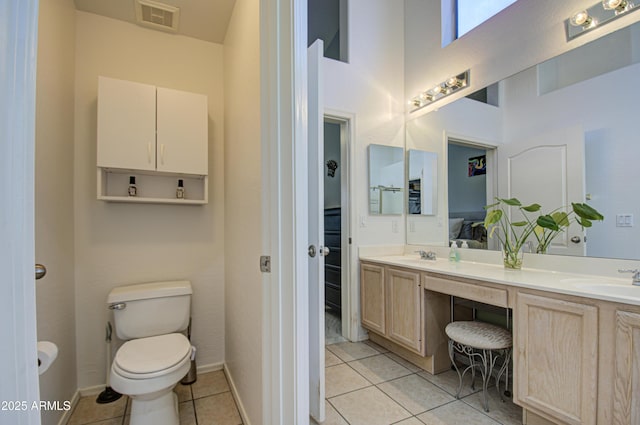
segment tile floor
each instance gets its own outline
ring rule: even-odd
[[[328,345],[325,350],[326,364],[325,382],[326,396],[326,420],[322,425],[458,425],[463,424],[486,425],[513,425],[522,423],[522,410],[509,400],[502,403],[494,386],[489,389],[489,412],[485,413],[481,405],[481,381],[477,382],[475,392],[470,389],[470,377],[467,373],[460,401],[454,398],[459,379],[453,370],[433,376],[374,343],[367,341],[361,343],[344,342]]]
[[[176,384],[175,391],[178,395],[180,419],[180,425],[241,425],[242,421],[223,371],[216,371],[198,375],[197,381],[191,385]],[[128,425],[130,417],[130,404],[128,397],[124,396],[116,402],[105,404],[99,404],[95,402],[96,396],[88,396],[80,399],[68,421],[68,425]]]

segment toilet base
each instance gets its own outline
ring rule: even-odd
[[[179,425],[178,400],[177,396],[171,388],[167,393],[151,400],[147,399],[149,395],[143,396],[131,396],[131,412],[130,425]]]

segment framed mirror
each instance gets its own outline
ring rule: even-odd
[[[636,221],[640,212],[640,202],[634,182],[637,171],[636,163],[640,153],[635,120],[640,86],[640,23],[636,23],[498,82],[499,101],[497,106],[467,98],[463,98],[434,111],[407,122],[407,148],[433,150],[436,145],[443,154],[442,163],[447,168],[447,145],[453,133],[458,140],[482,141],[484,145],[495,148],[495,167],[487,167],[487,179],[495,179],[496,192],[486,196],[488,205],[494,196],[519,198],[524,204],[538,202],[547,210],[570,207],[571,202],[586,202],[605,216],[604,221],[595,223],[581,235],[568,232],[558,239],[551,253],[559,254],[639,260],[640,227]],[[451,199],[441,196],[436,220],[426,221],[422,228],[408,220],[407,243],[433,243],[435,234],[439,244],[448,245],[447,223],[451,216]],[[493,248],[490,237],[487,249]],[[446,179],[446,171],[439,176]]]
[[[424,151],[412,149],[408,150],[407,203],[407,214],[428,215],[433,215],[437,214],[437,175],[438,155],[434,152]]]
[[[401,215],[404,211],[404,149],[401,147],[396,147],[372,144],[369,147],[369,213],[372,215]]]

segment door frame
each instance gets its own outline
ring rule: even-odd
[[[23,402],[26,408],[3,413],[3,417],[18,425],[37,425],[41,423],[39,409],[31,409],[32,403],[39,401],[39,384],[37,368],[37,336],[34,268],[35,258],[34,202],[35,184],[35,103],[38,8],[38,0],[12,0],[3,3],[0,19],[1,36],[5,43],[0,52],[2,56],[0,72],[3,77],[0,81],[2,96],[0,100],[0,128],[2,132],[0,147],[0,178],[7,183],[0,190],[0,218],[2,238],[0,245],[0,280],[4,282],[0,299],[0,337],[5,342],[0,352],[0,400]]]
[[[355,154],[354,148],[355,132],[355,114],[331,109],[325,109],[324,116],[324,121],[340,125],[340,160],[346,172],[341,172],[341,280],[342,284],[341,295],[341,304],[342,312],[341,316],[342,336],[353,342],[359,339],[359,323],[358,302],[359,298],[358,285],[353,284],[357,281],[356,269],[357,258],[353,243],[357,239],[355,234],[357,227],[357,222],[354,214],[350,196],[352,190],[355,166],[354,162]],[[350,320],[354,315],[358,317],[358,321]]]

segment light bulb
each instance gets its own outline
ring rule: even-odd
[[[434,95],[436,95],[440,93],[442,93],[443,89],[442,86],[438,85],[431,90]]]
[[[582,10],[582,11],[577,12],[571,17],[570,21],[572,25],[577,26],[587,27],[591,24],[593,20],[586,10]]]
[[[619,11],[624,10],[627,6],[629,1],[625,0],[603,0],[602,5],[605,10],[615,10]]]

